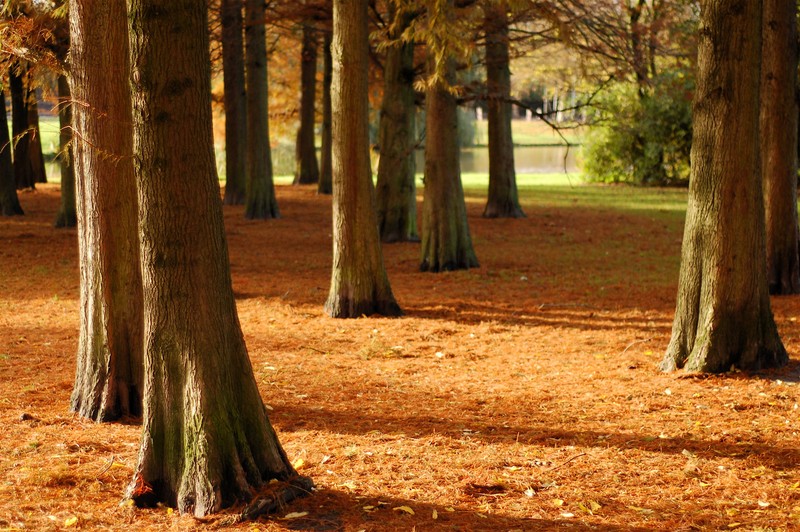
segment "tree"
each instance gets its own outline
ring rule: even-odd
[[[697,89],[694,106],[695,126],[688,208],[684,233],[677,305],[671,340],[660,368],[667,371],[682,367],[692,372],[723,372],[733,367],[749,370],[781,366],[787,363],[788,357],[780,339],[771,312],[766,275],[764,215],[759,152],[759,85],[761,45],[761,1],[741,3],[735,0],[710,0],[702,6]]]
[[[40,133],[38,108],[36,92],[32,87],[32,79],[31,72],[28,72],[27,81],[27,108],[28,112],[27,127],[30,140],[29,152],[31,159],[31,164],[34,174],[34,181],[37,183],[46,183],[47,179]]]
[[[331,49],[332,31],[325,31],[323,43],[323,76],[322,99],[322,122],[320,174],[318,188],[318,193],[323,194],[332,194],[332,135],[331,130],[332,112],[331,95],[332,73],[332,62]]]
[[[71,400],[71,409],[81,415],[99,421],[111,421],[121,416],[141,416],[143,395],[142,294],[138,244],[137,199],[133,171],[131,115],[125,0],[90,0],[70,4],[71,36],[71,91],[76,101],[85,104],[73,106],[75,131],[74,150],[80,274],[81,278],[80,319],[76,375]]]
[[[761,77],[761,113],[760,117],[762,166],[766,221],[767,265],[767,275],[770,294],[800,294],[800,262],[798,254],[798,244],[797,179],[798,107],[796,87],[797,79],[798,50],[796,20],[797,4],[790,0],[764,0],[762,72]]]
[[[237,205],[245,203],[247,180],[247,118],[243,31],[243,0],[221,0],[220,11],[222,26],[222,42],[225,124],[226,182],[223,202],[227,205]]]
[[[265,5],[262,0],[246,0],[245,9],[246,23],[245,37],[247,101],[247,187],[245,217],[249,219],[271,219],[280,217],[279,208],[275,194],[269,132],[268,87],[268,80],[266,44]]]
[[[318,44],[315,27],[308,23],[303,23],[302,28],[300,125],[297,133],[296,152],[296,169],[293,184],[306,184],[319,183],[319,170],[316,155],[314,126],[315,122],[317,48]]]
[[[369,52],[367,3],[348,0],[334,0],[333,9],[332,147],[333,151],[333,266],[330,292],[325,307],[326,313],[337,318],[349,318],[376,313],[391,316],[401,315],[401,311],[393,296],[384,267],[375,214],[375,203],[369,156],[368,127],[368,72]]]
[[[59,120],[59,161],[61,181],[61,201],[54,225],[58,228],[75,227],[77,223],[74,163],[72,141],[72,110],[71,95],[69,87],[69,82],[66,75],[61,74],[57,78],[59,102],[58,112]]]
[[[137,465],[126,495],[142,506],[163,502],[200,517],[239,499],[251,499],[254,490],[274,479],[299,481],[268,420],[247,353],[234,301],[213,148],[206,3],[193,0],[129,0],[129,27],[135,173],[140,207],[141,262],[144,293],[145,390],[142,440]]]
[[[380,112],[378,143],[380,154],[377,182],[377,208],[379,232],[383,242],[420,241],[417,229],[416,170],[415,160],[416,114],[414,83],[414,43],[401,39],[418,13],[392,0],[388,4],[390,24],[387,37],[389,41],[384,66],[384,89]]]
[[[36,175],[32,164],[31,147],[31,137],[28,125],[28,103],[27,92],[24,79],[27,75],[27,69],[23,63],[18,62],[9,69],[9,87],[12,105],[12,140],[15,180],[17,189],[35,189]]]
[[[0,215],[5,216],[21,215],[24,214],[23,210],[20,205],[16,189],[16,185],[12,160],[11,153],[12,148],[7,126],[6,104],[4,88],[0,84]]]
[[[512,110],[510,100],[511,84],[509,62],[509,35],[507,5],[506,0],[489,0],[484,4],[486,41],[485,50],[486,58],[488,110],[489,170],[489,183],[487,203],[483,215],[488,218],[505,217],[517,218],[525,216],[519,204],[514,161],[514,149],[511,126]]]

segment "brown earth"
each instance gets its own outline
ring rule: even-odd
[[[330,276],[330,198],[316,196],[312,188],[278,187],[282,220],[267,222],[244,221],[241,208],[225,207],[233,274],[242,325],[257,378],[284,447],[301,472],[313,478],[317,492],[255,522],[235,523],[238,507],[202,521],[161,508],[141,510],[119,502],[135,463],[140,430],[136,423],[100,425],[77,418],[68,411],[77,338],[78,281],[76,231],[51,228],[58,201],[57,185],[43,185],[38,192],[21,194],[26,216],[0,222],[0,529],[173,530],[230,528],[241,530],[714,530],[800,530],[798,407],[799,298],[773,298],[776,319],[793,361],[781,372],[688,378],[658,373],[656,366],[669,339],[676,286],[682,220],[652,216],[652,212],[583,207],[576,199],[559,207],[529,200],[525,220],[482,220],[480,198],[470,198],[469,219],[481,268],[443,274],[418,273],[418,245],[386,245],[385,256],[392,287],[407,316],[397,319],[333,320],[322,313]]]

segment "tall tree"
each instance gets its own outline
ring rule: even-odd
[[[320,174],[318,188],[318,193],[323,194],[332,194],[332,188],[332,109],[331,96],[332,74],[332,62],[331,49],[332,31],[329,30],[324,32],[323,45],[323,75],[322,98],[322,118]]]
[[[77,223],[74,163],[74,152],[72,144],[72,107],[69,83],[66,75],[60,74],[57,80],[59,105],[58,109],[59,123],[59,162],[61,181],[61,201],[54,225],[59,228],[75,227]]]
[[[723,372],[733,367],[752,370],[784,365],[789,361],[772,316],[766,275],[764,213],[761,178],[759,131],[759,82],[761,59],[762,1],[742,2],[735,0],[708,0],[703,5],[698,54],[698,77],[694,105],[694,130],[689,200],[684,233],[677,305],[671,340],[660,368],[667,371],[682,367],[692,372]]]
[[[16,62],[9,70],[9,85],[12,107],[12,121],[13,153],[15,180],[17,189],[35,189],[36,177],[32,163],[31,148],[31,137],[28,126],[28,102],[26,86],[24,81],[27,75],[27,69],[23,62]]]
[[[488,0],[484,5],[484,13],[486,41],[485,49],[487,97],[488,105],[489,173],[489,183],[487,203],[483,215],[488,218],[505,217],[517,218],[525,216],[519,204],[515,170],[513,141],[511,125],[512,111],[510,100],[511,79],[510,75],[508,9],[507,0]]]
[[[247,180],[247,118],[243,28],[243,0],[221,0],[220,5],[222,28],[222,49],[225,119],[226,184],[223,201],[227,205],[237,205],[245,203]]]
[[[414,83],[414,43],[402,38],[417,14],[407,6],[393,0],[388,3],[390,25],[387,37],[390,41],[384,64],[384,90],[380,113],[378,144],[380,151],[377,181],[377,210],[380,235],[382,242],[419,241],[417,226],[417,206],[415,181],[416,167],[415,161],[416,113]]]
[[[7,124],[6,104],[4,88],[0,84],[0,215],[5,216],[21,215],[24,214],[23,210],[20,205],[16,189],[16,184],[11,154],[12,149]]]
[[[30,145],[29,152],[31,159],[31,164],[34,174],[34,181],[37,183],[47,183],[46,167],[45,168],[39,123],[39,117],[36,91],[32,86],[32,78],[30,70],[27,77],[27,90],[28,130],[30,138]]]
[[[309,23],[303,23],[302,28],[300,125],[297,133],[296,150],[296,166],[294,184],[306,184],[319,183],[319,169],[316,156],[315,139],[315,110],[316,88],[317,53],[318,42],[316,29]]]
[[[71,91],[76,101],[86,104],[73,106],[75,134],[73,139],[75,160],[80,276],[81,282],[79,334],[76,375],[71,401],[72,410],[83,416],[99,421],[109,421],[120,417],[141,415],[143,394],[142,295],[138,242],[137,199],[133,173],[131,108],[125,0],[87,0],[70,4],[71,50]]]
[[[453,89],[455,81],[455,63],[446,34],[434,34],[428,62],[430,80],[426,96],[426,135],[423,216],[422,223],[422,249],[420,270],[436,272],[477,267],[478,262],[471,242],[460,172],[457,109],[457,104]],[[454,20],[454,0],[434,0],[428,2],[431,15],[446,23]]]
[[[163,502],[200,517],[238,500],[252,498],[253,490],[275,479],[289,480],[298,478],[281,447],[267,417],[247,353],[234,301],[213,147],[206,3],[193,0],[129,0],[129,29],[133,99],[134,165],[140,208],[141,261],[144,296],[145,391],[142,440],[137,464],[127,495],[137,503],[147,505]]]
[[[761,113],[760,118],[762,163],[766,220],[767,266],[767,275],[770,294],[800,294],[800,258],[798,254],[798,244],[797,175],[798,112],[797,87],[798,46],[796,17],[797,5],[793,0],[764,0],[763,40],[763,61],[761,79]]]
[[[245,9],[246,24],[245,28],[247,113],[247,187],[245,217],[249,219],[271,219],[280,217],[279,209],[275,193],[271,152],[269,137],[268,86],[268,73],[266,45],[266,14],[264,0],[246,0]]]
[[[392,316],[400,315],[401,311],[393,296],[384,267],[375,214],[375,201],[370,166],[368,132],[368,72],[369,54],[367,1],[333,0],[333,41],[332,46],[333,68],[332,90],[333,184],[333,266],[330,292],[325,307],[327,314],[337,318],[351,318],[375,313]]]

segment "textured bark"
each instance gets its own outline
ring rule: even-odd
[[[760,117],[764,198],[765,202],[767,255],[767,275],[770,294],[800,294],[800,266],[798,247],[797,178],[798,107],[796,86],[797,78],[798,51],[796,21],[796,2],[784,0],[764,0],[763,43],[761,85],[761,113]]]
[[[5,92],[0,85],[0,215],[5,216],[21,215],[24,214],[19,202],[16,187],[13,164],[11,154],[12,149],[7,124]]]
[[[142,506],[163,502],[201,517],[239,499],[249,499],[255,489],[274,479],[297,478],[268,420],[249,361],[234,301],[213,149],[206,3],[189,0],[129,0],[134,142],[134,167],[140,204],[141,263],[144,294],[145,395],[143,432],[138,460],[127,495]]]
[[[332,31],[326,31],[324,36],[323,47],[323,76],[322,99],[322,113],[321,152],[320,175],[318,189],[318,193],[323,194],[332,194],[332,110],[331,95],[332,73],[331,41],[332,35]]]
[[[19,64],[10,68],[9,77],[9,87],[12,105],[12,142],[16,189],[35,189],[35,173],[32,165],[31,148],[31,138],[28,128],[28,101],[24,79],[27,75],[24,65]]]
[[[401,311],[393,296],[384,267],[375,214],[375,200],[370,167],[368,133],[368,15],[366,2],[347,0],[335,0],[333,4],[333,42],[332,46],[333,68],[332,92],[333,170],[333,266],[330,292],[325,307],[326,313],[337,318],[352,318],[375,313],[392,316],[400,315]]]
[[[787,364],[788,357],[780,339],[771,312],[766,275],[764,216],[759,150],[759,87],[761,40],[761,1],[740,3],[736,0],[709,0],[702,11],[698,55],[698,82],[694,106],[694,131],[689,199],[683,243],[677,305],[671,340],[661,366],[666,372],[681,367],[693,372],[722,372],[734,367],[750,371]]]
[[[59,161],[61,181],[61,201],[54,225],[58,228],[76,227],[77,223],[74,163],[74,156],[72,142],[72,110],[71,97],[68,78],[61,74],[58,78],[58,90],[59,104],[58,108],[59,124]]]
[[[76,375],[70,408],[81,415],[99,421],[108,421],[124,416],[140,416],[142,411],[143,379],[141,278],[138,258],[137,203],[132,161],[132,138],[125,0],[87,0],[72,5],[70,9],[71,49],[71,89],[74,100],[86,104],[73,106],[74,144],[80,275],[81,282],[79,334]]]
[[[279,218],[280,214],[274,187],[269,131],[267,51],[266,53],[265,4],[260,0],[246,0],[245,12],[246,20],[245,40],[247,69],[246,81],[247,89],[247,193],[245,217],[249,219],[268,219]]]
[[[319,180],[319,170],[316,155],[314,126],[315,126],[316,73],[317,61],[317,37],[315,28],[308,24],[304,24],[302,30],[301,85],[300,126],[297,133],[296,152],[296,168],[293,184],[316,184]]]
[[[242,12],[243,8],[243,0],[222,0],[220,4],[222,27],[222,43],[225,117],[226,180],[223,202],[227,205],[239,205],[245,203],[247,180],[247,118],[243,31],[244,23]]]
[[[377,209],[379,230],[382,242],[418,241],[416,191],[415,181],[416,167],[414,154],[416,121],[415,95],[413,86],[414,76],[414,43],[398,42],[387,49],[384,67],[384,94],[381,106],[378,143],[380,151],[377,181]],[[398,39],[413,21],[413,15],[396,7],[393,1],[389,5],[392,24],[389,39]]]
[[[30,148],[29,152],[31,159],[31,165],[33,172],[34,183],[47,183],[47,177],[44,162],[43,151],[39,126],[38,104],[36,98],[36,92],[29,87],[27,92],[28,104],[28,129],[30,137]],[[27,80],[30,84],[30,75]]]
[[[509,45],[507,7],[505,0],[497,2],[487,2],[485,6],[486,56],[488,115],[489,182],[487,203],[483,215],[488,218],[506,217],[517,218],[525,216],[519,204],[515,170],[514,149],[511,125],[512,111],[510,100],[510,90]]]

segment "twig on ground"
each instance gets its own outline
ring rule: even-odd
[[[638,344],[650,342],[654,338],[646,338],[648,339],[638,340],[633,342],[627,345],[625,349],[623,350],[621,354],[623,355],[633,346]]]
[[[98,479],[110,469],[113,465],[115,461],[115,457],[116,456],[112,455],[110,460],[106,466],[96,474],[96,479]]]
[[[578,458],[586,455],[586,453],[580,453],[576,455],[559,464],[548,469],[545,471],[548,472],[553,471],[561,467]]]
[[[253,520],[264,514],[273,513],[295,499],[302,497],[311,493],[314,486],[313,482],[309,477],[299,476],[291,480],[276,491],[263,496],[259,496],[251,503],[247,506],[241,514],[241,520]]]

